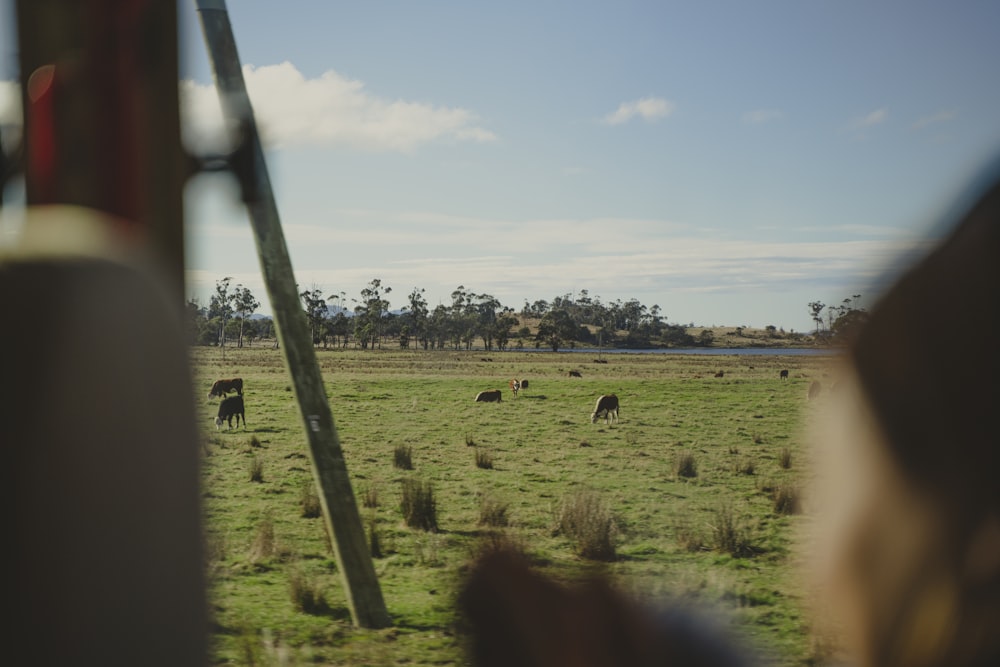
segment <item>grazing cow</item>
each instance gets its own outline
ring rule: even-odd
[[[782,380],[787,380],[789,376],[789,371],[786,369],[784,369],[779,372],[779,378]]]
[[[516,397],[521,387],[521,382],[517,379],[511,379],[509,383],[510,388],[514,396]]]
[[[475,402],[502,402],[502,391],[498,389],[480,391],[475,398]]]
[[[242,396],[243,388],[243,380],[240,378],[226,379],[218,380],[213,384],[208,396],[210,398],[219,397],[223,397],[230,392],[235,391],[237,395]]]
[[[719,378],[723,378],[724,376],[724,371],[721,370],[716,373],[715,373],[714,377]]]
[[[819,396],[822,390],[822,384],[818,381],[813,381],[810,385],[808,392],[808,399],[810,400],[814,399]]]
[[[594,411],[591,416],[592,423],[596,423],[599,418],[604,417],[607,424],[618,420],[619,416],[619,402],[618,397],[614,394],[600,396],[597,400]]]
[[[529,383],[527,379],[521,379],[520,382],[520,389],[523,390],[527,389],[529,387]]]
[[[223,421],[226,420],[228,424],[228,428],[232,429],[232,419],[236,416],[236,426],[239,427],[240,419],[243,419],[244,428],[246,428],[243,397],[240,395],[224,398],[220,403],[218,413],[215,422],[218,431],[221,427]]]
[[[570,377],[577,377],[582,378],[582,374],[578,371],[574,370],[570,370],[568,373],[569,378]]]

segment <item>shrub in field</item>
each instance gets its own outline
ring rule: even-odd
[[[403,478],[402,484],[401,509],[405,524],[409,527],[427,531],[437,531],[436,504],[432,484],[411,478]]]
[[[797,487],[791,484],[784,483],[777,486],[772,492],[772,498],[774,505],[774,511],[778,514],[797,514],[800,510],[800,495]]]
[[[752,437],[752,441],[756,444],[763,444],[764,440],[763,436],[762,435],[758,433],[754,433]]]
[[[748,557],[754,555],[757,551],[752,542],[752,531],[743,518],[739,516],[730,505],[724,504],[714,510],[714,523],[711,527],[714,547],[718,552],[728,553],[734,557]]]
[[[263,462],[258,456],[252,456],[249,462],[249,480],[253,482],[263,482]]]
[[[579,556],[592,560],[610,561],[615,559],[616,555],[615,541],[617,530],[613,517],[597,492],[584,489],[572,493],[563,500],[558,519],[558,531],[574,542],[576,552]]]
[[[315,483],[308,482],[303,485],[300,500],[302,508],[301,516],[304,518],[317,518],[321,516],[322,510],[320,500],[316,490]]]
[[[780,451],[779,456],[779,462],[780,466],[784,469],[790,469],[792,464],[792,456],[791,452],[789,448],[785,447]]]
[[[475,441],[474,440],[471,435],[467,434],[466,434],[465,438],[465,442],[466,446],[471,447],[475,447],[476,445]]]
[[[254,448],[261,448],[262,445],[259,439],[255,436],[251,436],[248,442],[249,447]]]
[[[689,478],[697,477],[698,473],[696,460],[692,452],[688,451],[677,455],[674,464],[674,470],[675,476]]]
[[[493,469],[493,459],[492,454],[489,450],[481,448],[477,448],[475,452],[475,463],[478,468],[485,469]]]
[[[317,615],[327,613],[330,608],[319,582],[308,576],[298,568],[290,568],[288,579],[291,601],[296,609],[306,614]]]
[[[394,451],[394,467],[404,470],[413,470],[412,455],[412,446],[400,444],[395,446]]]
[[[506,527],[509,523],[508,512],[509,508],[509,504],[499,500],[489,495],[484,495],[480,498],[478,526]]]

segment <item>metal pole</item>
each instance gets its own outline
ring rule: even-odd
[[[320,491],[321,503],[330,533],[354,624],[368,628],[386,627],[391,624],[374,570],[331,411],[326,399],[321,372],[316,360],[305,314],[300,305],[296,284],[253,115],[230,22],[224,0],[195,0],[225,118],[248,129],[253,153],[253,176],[256,195],[247,205],[254,232],[261,267],[272,306],[278,335],[292,379],[307,434],[313,469]]]

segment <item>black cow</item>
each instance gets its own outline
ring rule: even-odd
[[[235,415],[238,429],[242,417],[244,429],[246,428],[243,397],[240,394],[235,396],[226,398],[221,401],[215,423],[218,431],[221,427],[223,421],[226,420],[228,424],[228,428],[232,429],[232,420]]]
[[[786,369],[784,369],[779,372],[779,378],[782,380],[787,380],[789,376],[789,371]]]

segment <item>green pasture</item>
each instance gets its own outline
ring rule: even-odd
[[[809,382],[824,379],[828,357],[785,356],[603,355],[604,364],[583,353],[363,351],[316,351],[366,531],[375,537],[380,555],[373,560],[394,626],[380,631],[352,628],[340,580],[322,521],[307,511],[314,492],[304,433],[290,381],[279,349],[193,349],[196,394],[204,425],[204,505],[215,664],[463,665],[453,600],[464,570],[485,539],[497,533],[522,547],[543,572],[568,581],[598,569],[650,604],[676,599],[708,606],[777,664],[808,664],[817,658],[798,574],[795,535],[804,517],[794,511],[795,496],[809,476],[803,425],[817,401],[806,401]],[[581,558],[578,544],[558,526],[563,505],[584,491],[607,511],[615,555],[607,561]],[[248,428],[217,431],[212,420],[219,400],[205,397],[215,378],[243,377]],[[437,533],[407,528],[400,509],[403,479],[430,483],[436,507]],[[617,393],[621,404],[619,424],[590,423],[590,412],[601,393]],[[502,404],[473,403],[477,391],[502,388]],[[528,378],[530,386],[515,399],[506,385],[510,377]],[[410,454],[412,470],[394,465],[400,451]],[[790,369],[789,381],[778,380],[782,368]]]

